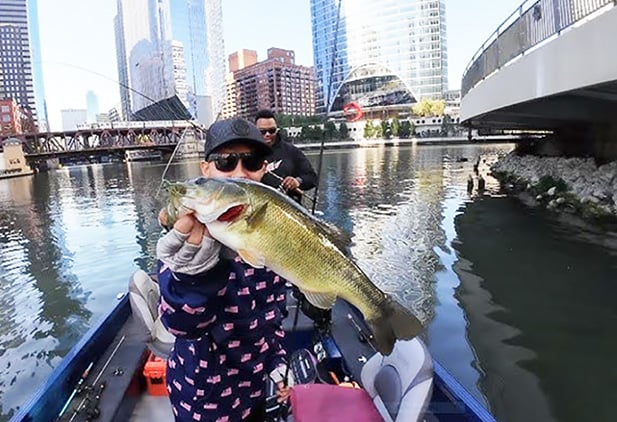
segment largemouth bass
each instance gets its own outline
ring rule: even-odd
[[[182,183],[173,183],[168,186],[169,200],[167,211],[172,225],[182,207],[192,210],[199,221],[206,225],[212,237],[237,253],[245,262],[254,267],[267,267],[297,286],[311,304],[322,309],[330,309],[338,296],[359,308],[373,333],[376,348],[383,354],[390,354],[396,339],[411,339],[422,330],[421,324],[411,312],[377,287],[346,254],[332,226],[316,218],[280,192],[263,184],[244,179],[223,179],[201,178],[194,181]]]

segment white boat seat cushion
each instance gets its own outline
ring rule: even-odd
[[[160,296],[160,292],[158,284],[152,280],[148,274],[141,270],[137,270],[131,277],[129,281],[129,298],[133,315],[142,326],[147,336],[147,344],[149,349],[157,356],[164,358],[168,357],[175,341],[175,336],[169,333],[162,323],[158,311],[158,307]]]
[[[385,421],[406,422],[421,420],[428,406],[432,392],[433,378],[433,368],[431,356],[425,346],[420,339],[415,338],[411,340],[396,342],[392,353],[388,356],[377,353],[369,359],[363,368],[361,374],[362,384],[372,399],[376,407]]]

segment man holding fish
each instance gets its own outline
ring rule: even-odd
[[[262,410],[267,376],[284,366],[285,352],[282,346],[282,309],[285,303],[285,279],[296,285],[311,304],[322,309],[331,308],[338,296],[359,308],[373,332],[377,350],[389,355],[397,338],[408,339],[418,334],[423,327],[410,312],[376,287],[346,255],[343,238],[336,228],[315,218],[284,194],[260,183],[266,169],[269,148],[254,125],[241,118],[215,122],[208,131],[201,170],[204,177],[190,182],[172,184],[168,187],[170,198],[165,217],[174,228],[160,240],[157,247],[161,296],[160,312],[163,323],[177,339],[168,363],[168,390],[177,420],[263,420]],[[291,390],[279,381],[278,399],[285,400]]]
[[[171,403],[177,420],[263,420],[262,404],[265,397],[266,376],[285,362],[285,351],[281,345],[284,335],[280,307],[285,301],[285,281],[269,269],[251,267],[211,237],[207,227],[198,221],[189,209],[183,216],[170,209],[168,218],[176,220],[171,231],[160,240],[157,249],[161,295],[160,311],[163,323],[177,339],[168,363],[167,377]],[[214,123],[209,130],[205,147],[205,159],[201,164],[202,175],[211,178],[241,178],[260,181],[266,170],[265,155],[271,152],[254,125],[242,119]],[[289,393],[289,389],[279,382],[279,396],[284,400]]]

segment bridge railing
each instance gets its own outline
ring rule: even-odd
[[[474,55],[464,72],[461,87],[462,97],[479,82],[511,61],[544,41],[554,36],[558,36],[563,30],[584,19],[603,8],[617,4],[617,0],[525,0],[489,37]]]

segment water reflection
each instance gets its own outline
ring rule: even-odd
[[[614,383],[617,373],[612,361],[617,352],[617,315],[616,311],[617,285],[613,282],[617,271],[615,233],[602,232],[582,224],[574,225],[560,220],[545,211],[529,208],[510,198],[490,198],[469,204],[456,220],[458,240],[453,244],[460,256],[455,268],[460,278],[459,296],[468,320],[468,336],[476,352],[483,374],[480,384],[497,414],[509,420],[549,420],[576,421],[592,419],[606,421],[614,419]]]
[[[64,231],[59,221],[49,217],[61,207],[50,192],[50,183],[34,183],[34,177],[26,177],[1,181],[0,236],[0,319],[0,366],[2,373],[0,380],[0,400],[4,403],[19,403],[26,399],[21,389],[14,386],[39,384],[79,338],[88,326],[90,311],[84,307],[82,292],[66,263],[70,256],[64,249]]]

